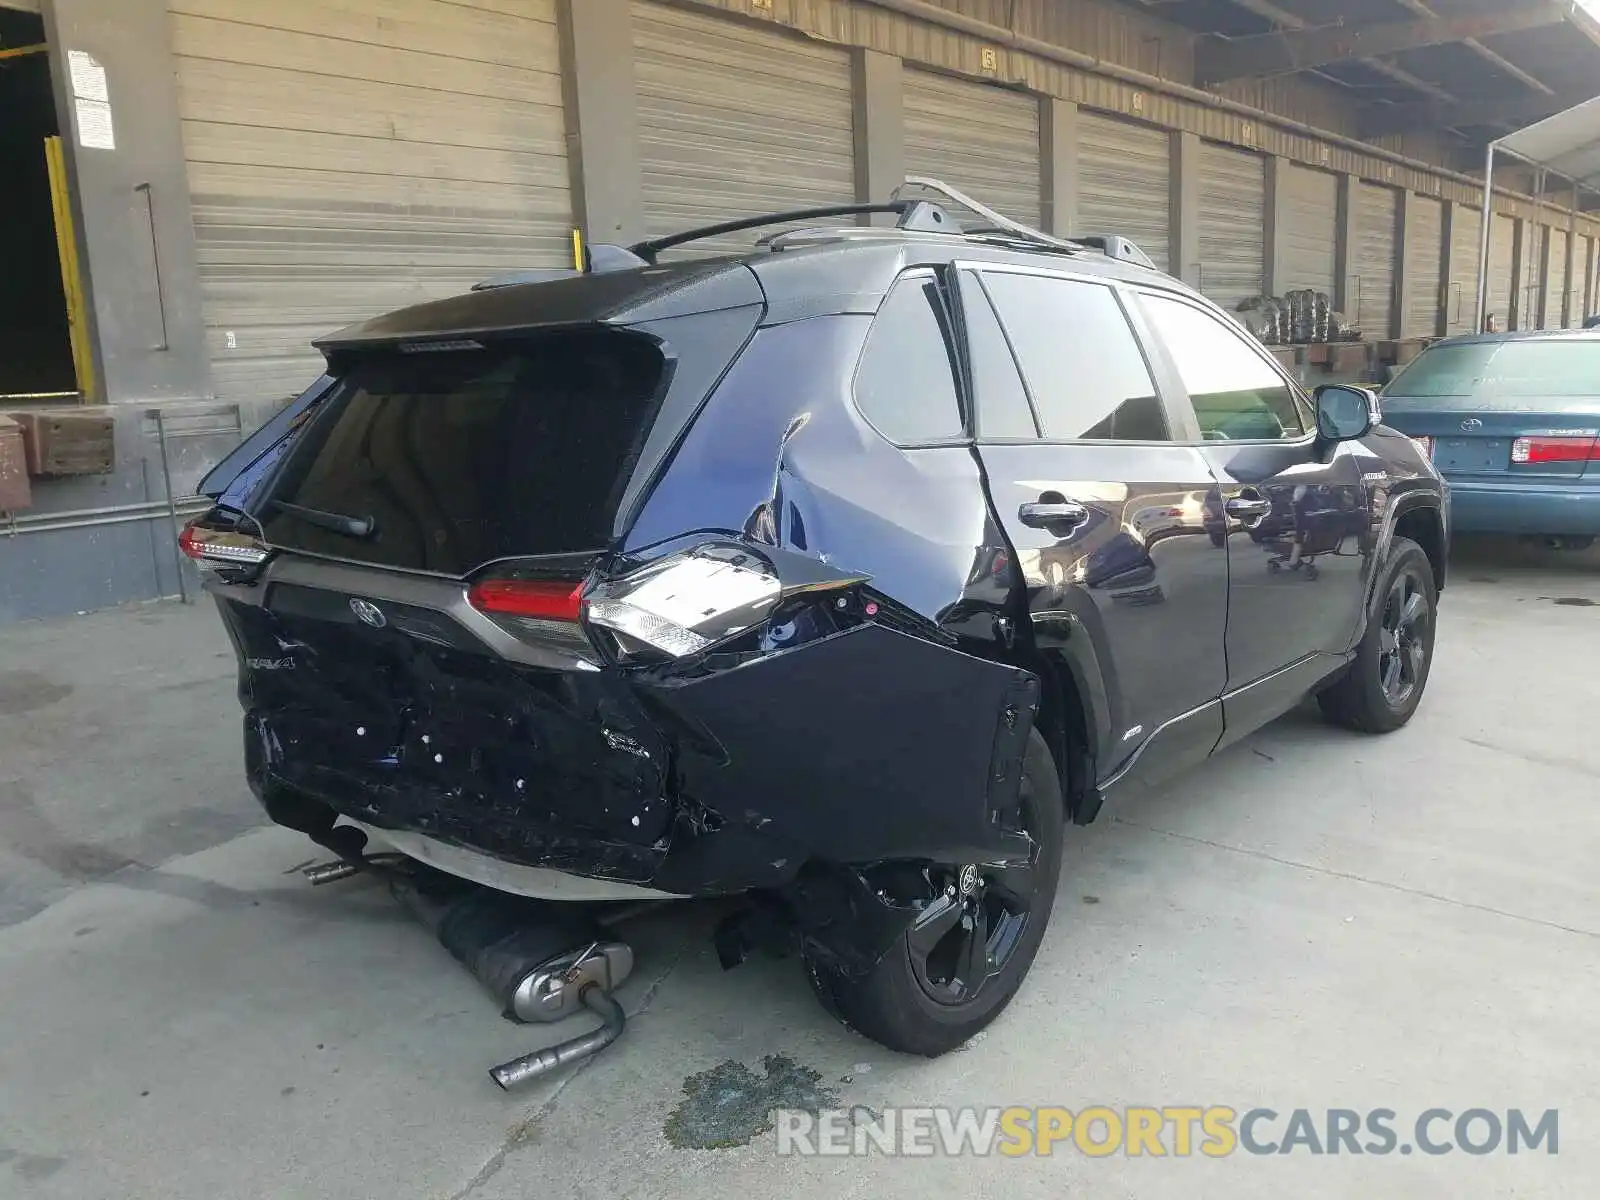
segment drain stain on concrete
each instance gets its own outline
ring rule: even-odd
[[[667,1140],[678,1149],[724,1149],[746,1145],[774,1127],[773,1109],[795,1109],[816,1113],[839,1104],[837,1093],[821,1084],[821,1073],[780,1054],[763,1057],[764,1076],[732,1058],[706,1071],[687,1077],[683,1083],[684,1098],[666,1120],[664,1131]]]
[[[1562,606],[1587,607],[1597,606],[1595,600],[1583,597],[1560,597],[1558,598],[1550,598],[1554,604]]]

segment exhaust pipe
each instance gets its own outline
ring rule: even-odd
[[[601,1017],[602,1024],[598,1029],[549,1048],[531,1053],[489,1069],[490,1078],[504,1090],[509,1090],[566,1065],[591,1057],[617,1039],[625,1029],[625,1014],[619,1003],[597,984],[587,983],[579,991],[579,999],[583,1005]]]
[[[550,1023],[587,1008],[603,1021],[598,1029],[490,1069],[495,1084],[507,1090],[599,1052],[622,1035],[626,1015],[610,994],[633,970],[633,953],[625,943],[607,939],[603,930],[571,905],[512,896],[431,873],[390,877],[390,891],[493,996],[507,1018],[523,1023]]]

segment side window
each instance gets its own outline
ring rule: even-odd
[[[932,274],[921,270],[902,277],[885,298],[869,332],[854,383],[854,396],[861,412],[883,436],[896,443],[911,444],[962,436],[964,431],[956,384],[956,360],[947,311]]]
[[[983,277],[1019,361],[1045,439],[1058,440],[1164,441],[1170,438],[1165,412],[1137,341],[1111,288],[1101,284],[995,271]]]
[[[1204,437],[1209,440],[1297,439],[1307,431],[1306,414],[1295,390],[1278,374],[1242,332],[1201,309],[1169,297],[1145,294],[1142,299],[1155,331],[1167,347],[1192,402]]]
[[[981,282],[970,272],[962,272],[960,278],[961,302],[966,331],[978,436],[992,438],[1037,438],[1039,433],[1030,404],[1010,348]]]

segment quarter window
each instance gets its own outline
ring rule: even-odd
[[[1163,406],[1141,351],[1115,293],[1106,285],[1033,275],[993,272],[984,278],[1021,367],[1044,438],[1054,440],[1168,441],[1170,435]]]
[[[1299,438],[1307,431],[1306,414],[1296,391],[1239,330],[1196,307],[1169,297],[1146,294],[1143,299],[1154,330],[1167,347],[1192,403],[1204,438],[1211,440],[1270,440]]]
[[[855,380],[854,392],[858,408],[880,433],[895,443],[910,444],[954,438],[964,434],[956,383],[956,361],[947,310],[932,273],[919,272],[902,277],[887,295],[870,330]]]

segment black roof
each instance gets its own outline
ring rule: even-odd
[[[1031,245],[1012,239],[849,227],[794,231],[750,252],[498,286],[397,310],[332,333],[315,344],[324,351],[421,341],[490,337],[536,326],[611,324],[625,327],[676,315],[766,304],[768,324],[833,313],[874,313],[894,279],[909,266],[942,264],[955,260],[1066,267],[1076,272],[1182,287],[1170,277],[1093,249],[1071,250]]]

